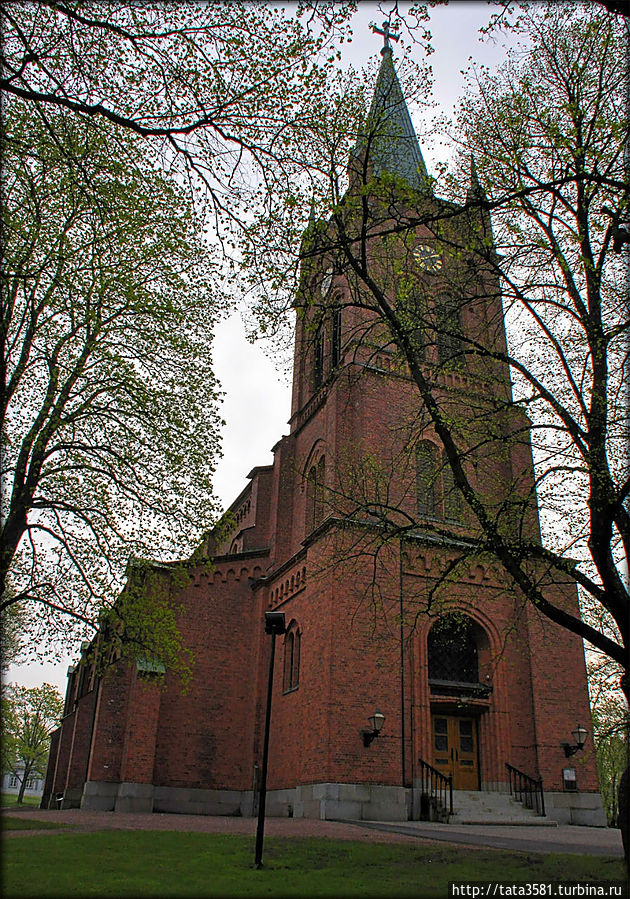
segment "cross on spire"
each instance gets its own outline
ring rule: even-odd
[[[381,55],[385,55],[387,53],[392,53],[392,48],[389,39],[397,41],[401,38],[398,33],[390,31],[390,25],[389,21],[384,21],[381,29],[377,25],[372,25],[373,32],[382,35],[384,39],[384,45],[381,51]]]

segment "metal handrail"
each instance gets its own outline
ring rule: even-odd
[[[535,809],[536,813],[541,816],[546,816],[544,798],[542,778],[538,779],[533,778],[511,765],[506,763],[509,778],[510,790],[510,794],[514,796],[516,800],[522,802],[527,809]]]
[[[423,760],[419,758],[421,787],[421,792],[432,799],[451,815],[453,814],[453,796],[452,775],[445,775]]]

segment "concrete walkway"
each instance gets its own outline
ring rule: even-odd
[[[570,853],[618,857],[623,857],[623,847],[620,830],[614,829],[564,825],[553,827],[535,828],[527,826],[473,825],[448,825],[431,822],[410,822],[393,823],[360,821],[355,823],[362,828],[372,828],[381,832],[394,832],[424,840],[441,841],[470,846],[541,853]]]

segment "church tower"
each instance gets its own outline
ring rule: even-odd
[[[466,451],[468,476],[490,510],[532,541],[540,541],[529,419],[513,404],[509,367],[495,358],[508,354],[500,289],[494,269],[491,222],[473,161],[466,205],[459,207],[435,195],[386,40],[372,104],[349,165],[349,187],[341,208],[330,221],[311,225],[304,239],[302,286],[298,297],[290,435],[277,447],[277,460],[286,459],[286,480],[293,484],[282,555],[306,560],[307,587],[295,596],[286,575],[270,592],[270,608],[283,610],[300,646],[299,688],[280,691],[274,727],[278,769],[300,779],[293,813],[338,817],[415,817],[426,813],[423,784],[449,778],[461,805],[466,791],[505,792],[513,778],[533,789],[542,780],[559,817],[602,822],[593,751],[578,768],[580,799],[566,798],[572,784],[558,734],[569,734],[589,713],[582,641],[539,617],[493,560],[478,552],[479,526],[457,488],[441,441],[418,386],[419,377]],[[367,749],[357,737],[376,707],[386,716],[383,730]],[[553,588],[555,600],[577,610],[575,588]]]
[[[101,678],[82,661],[70,675],[65,722],[54,737],[44,802],[102,808],[251,815],[256,807],[269,647],[262,620],[266,610],[283,611],[288,629],[278,647],[269,759],[267,814],[375,820],[449,816],[452,787],[454,820],[464,820],[473,795],[528,799],[528,814],[542,813],[542,790],[548,816],[564,823],[605,824],[590,739],[575,762],[562,749],[578,722],[591,731],[582,641],[536,614],[493,558],[479,551],[480,527],[458,488],[431,405],[446,419],[465,457],[466,475],[503,527],[516,528],[530,540],[540,540],[529,422],[513,403],[509,369],[495,358],[507,350],[499,282],[492,266],[492,228],[473,162],[466,204],[458,205],[436,196],[397,76],[387,29],[385,44],[371,107],[349,163],[348,192],[330,219],[310,224],[303,241],[289,433],[276,443],[273,465],[252,469],[247,486],[229,509],[233,527],[229,537],[210,535],[188,565],[186,584],[157,564],[147,579],[147,590],[167,589],[179,608],[182,638],[195,657],[192,683],[185,695],[167,671],[163,690],[156,681],[160,669],[146,662],[114,668]],[[575,587],[549,585],[555,602],[577,609]]]

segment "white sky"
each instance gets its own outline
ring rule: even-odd
[[[256,465],[266,465],[272,462],[271,449],[282,435],[288,433],[287,423],[290,413],[290,379],[277,370],[273,360],[262,346],[249,344],[245,338],[245,330],[239,316],[235,315],[217,327],[214,352],[215,371],[225,393],[221,412],[226,424],[223,434],[223,458],[217,468],[214,491],[225,506],[229,505],[246,485],[248,472]],[[479,28],[487,23],[493,11],[490,3],[463,0],[431,10],[431,29],[435,51],[429,60],[434,73],[434,99],[439,104],[435,112],[450,113],[463,89],[462,69],[466,68],[471,56],[478,62],[492,66],[504,59],[504,50],[499,42],[480,40]],[[361,0],[353,25],[354,39],[344,50],[343,61],[360,68],[382,47],[382,38],[370,32],[370,22],[380,25],[386,16],[379,7],[388,8],[388,4]],[[65,694],[67,666],[79,657],[79,643],[68,648],[68,655],[57,663],[35,663],[10,668],[6,679],[29,687],[45,682],[55,685]],[[421,140],[423,153],[429,172],[434,165],[439,151]],[[422,50],[418,45],[414,52],[420,62]],[[394,46],[394,60],[399,51]]]

